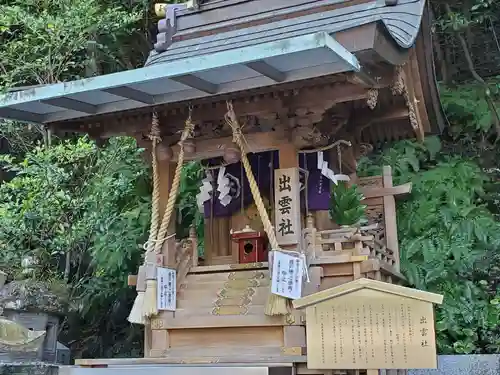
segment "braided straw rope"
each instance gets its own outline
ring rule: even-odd
[[[280,249],[279,248],[278,242],[271,222],[261,196],[258,185],[254,177],[251,166],[247,157],[247,152],[248,152],[233,106],[231,102],[227,102],[228,111],[225,116],[226,123],[231,127],[233,134],[233,141],[238,145],[241,150],[241,159],[249,184],[250,190],[271,246],[272,251]],[[265,315],[285,315],[289,312],[288,301],[286,298],[270,293],[266,304]]]
[[[152,158],[153,180],[151,223],[149,237],[146,249],[148,252],[154,250],[154,241],[158,230],[160,214],[159,216],[160,187],[159,189],[160,181],[158,170],[157,156],[156,152],[157,144],[161,142],[160,134],[159,121],[157,113],[153,113],[151,130],[149,138],[152,142]]]
[[[177,164],[170,192],[168,198],[164,215],[155,241],[154,250],[157,254],[161,252],[161,249],[166,236],[171,219],[174,210],[180,183],[182,169],[184,161],[184,142],[193,135],[194,125],[191,119],[191,112],[185,123],[185,127],[182,133],[181,138],[178,144],[180,148]]]
[[[147,254],[154,249],[154,243],[158,228],[159,222],[159,206],[160,196],[159,187],[160,183],[158,169],[157,157],[156,153],[157,145],[161,141],[158,115],[155,111],[152,116],[152,123],[149,138],[152,142],[152,153],[153,185],[152,200],[151,223],[148,241],[145,245],[146,254],[143,265],[139,269],[139,273],[145,271],[141,271],[148,262],[148,258]],[[144,307],[145,295],[145,290],[139,290],[138,288],[136,297],[133,306],[128,317],[129,322],[136,324],[145,324],[145,311]]]
[[[180,182],[181,173],[184,160],[184,149],[183,145],[184,141],[192,135],[194,129],[194,125],[191,120],[191,111],[189,116],[179,142],[180,150],[172,187],[169,193],[166,209],[160,226],[160,181],[156,151],[157,145],[161,140],[160,135],[159,121],[156,113],[153,114],[151,132],[149,137],[152,142],[153,191],[151,221],[150,231],[148,241],[145,245],[146,253],[144,260],[144,266],[156,266],[151,260],[150,254],[154,251],[156,255],[161,252],[162,245],[167,237],[166,235],[174,209]],[[146,324],[145,318],[158,314],[156,296],[157,282],[155,278],[146,280],[146,291],[139,291],[129,317],[129,322],[140,324]]]

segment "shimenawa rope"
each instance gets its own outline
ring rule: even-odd
[[[168,198],[166,208],[160,225],[159,203],[160,199],[159,177],[156,153],[156,145],[161,141],[158,117],[155,112],[153,116],[150,139],[152,140],[153,191],[152,205],[151,224],[149,238],[147,242],[144,246],[146,250],[145,261],[139,272],[146,272],[148,267],[155,270],[156,266],[155,261],[155,255],[161,253],[161,249],[165,240],[176,235],[172,234],[167,236],[167,232],[174,209],[180,182],[181,173],[184,160],[184,141],[192,136],[194,128],[191,118],[191,112],[190,112],[179,142],[180,151],[172,185]],[[145,291],[137,290],[139,291],[128,319],[132,323],[145,324],[145,318],[158,314],[156,291],[157,287],[156,272],[151,272],[147,276],[146,287]]]
[[[228,111],[225,118],[226,123],[231,127],[233,134],[233,140],[239,147],[241,151],[241,161],[245,170],[251,192],[265,231],[268,237],[271,247],[270,259],[273,251],[279,250],[279,246],[277,240],[273,227],[264,204],[256,181],[254,177],[250,163],[247,156],[248,151],[242,134],[241,129],[231,102],[227,102]],[[289,313],[290,309],[288,299],[270,292],[265,310],[265,315],[285,315]]]

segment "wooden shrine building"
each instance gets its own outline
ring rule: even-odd
[[[192,368],[221,372],[247,368],[259,375],[273,371],[302,374],[324,374],[343,369],[320,370],[307,367],[306,313],[289,305],[285,312],[269,307],[270,296],[276,296],[275,304],[285,303],[286,286],[272,275],[287,256],[296,260],[293,273],[306,280],[288,288],[302,298],[363,278],[398,284],[404,280],[399,268],[399,254],[394,199],[411,191],[411,184],[393,186],[390,167],[384,167],[383,176],[356,178],[356,162],[378,143],[406,138],[422,139],[426,134],[439,133],[445,124],[439,100],[433,65],[430,17],[424,0],[194,0],[157,9],[165,16],[159,21],[157,41],[144,68],[14,92],[0,96],[0,116],[4,118],[44,124],[55,132],[79,132],[103,139],[119,135],[131,135],[152,154],[157,189],[156,216],[142,269],[130,281],[147,301],[153,284],[174,294],[160,292],[153,308],[141,313],[145,318],[145,359],[79,360],[81,366],[105,365],[121,372],[142,365],[183,364],[167,371],[189,372]],[[175,238],[174,209],[178,165],[187,160],[200,160],[205,170],[197,201],[205,216],[204,254],[200,254],[194,229],[187,239]],[[329,219],[330,187],[348,179],[357,184],[364,195],[368,222],[360,227],[340,227]]]

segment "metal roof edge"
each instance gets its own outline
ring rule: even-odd
[[[33,88],[27,90],[10,92],[0,96],[0,108],[32,101],[45,100],[95,90],[107,89],[121,86],[125,82],[129,84],[141,83],[156,79],[173,77],[195,73],[200,71],[200,65],[205,70],[228,66],[227,62],[231,60],[231,65],[256,61],[275,56],[278,49],[282,54],[305,51],[328,46],[333,38],[324,32],[320,32],[284,40],[262,43],[257,50],[254,45],[236,50],[231,50],[180,60],[105,75]]]

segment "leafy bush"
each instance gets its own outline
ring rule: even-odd
[[[65,335],[76,355],[95,356],[110,356],[118,352],[140,351],[140,337],[137,330],[131,329],[126,319],[134,294],[133,288],[127,287],[127,276],[136,271],[141,258],[141,244],[146,240],[150,214],[149,172],[133,139],[127,138],[113,138],[105,148],[100,149],[86,137],[74,142],[64,142],[47,149],[39,147],[28,153],[20,163],[7,156],[2,157],[6,168],[18,174],[10,182],[0,185],[0,267],[14,278],[22,278],[21,259],[26,256],[33,256],[38,264],[32,277],[39,280],[64,281],[70,290],[72,303]]]
[[[128,10],[118,2],[112,4],[97,0],[76,1],[72,0],[48,0],[44,1],[30,0],[25,1],[13,0],[0,4],[0,54],[2,58],[0,65],[0,87],[7,88],[13,86],[52,83],[98,74],[111,70],[115,71],[135,67],[127,65],[126,60],[130,61],[140,52],[140,48],[133,52],[128,47],[131,37],[136,32],[137,24],[141,17],[138,11]],[[129,51],[131,56],[123,55]]]
[[[411,181],[413,185],[411,197],[403,202],[398,202],[397,212],[402,270],[410,284],[418,288],[444,294],[444,304],[437,308],[436,323],[439,352],[443,354],[458,353],[497,353],[500,349],[500,330],[499,326],[500,306],[500,224],[487,206],[485,191],[489,179],[476,162],[459,157],[442,154],[438,157],[439,143],[436,138],[429,137],[424,144],[402,141],[378,155],[372,160],[365,159],[360,164],[360,174],[374,174],[384,164],[392,165],[397,183]]]
[[[450,133],[455,136],[462,135],[464,131],[473,132],[488,132],[491,128],[493,124],[492,113],[485,98],[484,89],[484,85],[476,83],[469,83],[454,87],[442,86],[440,92],[441,102],[451,124]],[[487,83],[490,96],[497,102],[500,98],[500,82],[499,77],[491,77]]]

